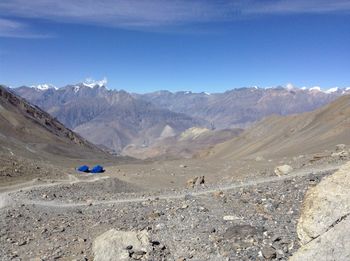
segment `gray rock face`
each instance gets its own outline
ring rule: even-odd
[[[95,261],[115,261],[132,260],[130,259],[139,260],[147,260],[147,254],[150,243],[149,242],[148,233],[145,231],[136,232],[130,231],[120,231],[113,229],[111,229],[96,238],[93,244],[93,248],[94,258]]]
[[[339,171],[323,180],[315,187],[309,189],[305,197],[301,214],[297,227],[298,237],[303,245],[295,255],[290,259],[294,261],[297,260],[349,260],[350,256],[350,235],[348,232],[350,228],[350,161],[339,169]]]

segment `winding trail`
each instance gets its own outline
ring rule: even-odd
[[[70,208],[87,206],[92,205],[105,205],[127,203],[132,203],[143,202],[151,200],[161,200],[178,199],[183,198],[187,195],[194,196],[200,196],[216,192],[217,191],[225,191],[254,186],[267,183],[284,181],[298,177],[307,176],[311,174],[316,175],[320,175],[338,170],[340,166],[333,166],[335,165],[327,167],[297,170],[287,175],[281,176],[274,176],[259,178],[252,180],[209,188],[196,191],[184,191],[176,193],[176,192],[165,194],[150,196],[127,198],[123,199],[107,200],[102,201],[100,200],[89,202],[65,202],[51,201],[22,199],[13,199],[11,200],[20,203],[29,204],[37,206],[53,208]],[[79,180],[75,178],[70,177],[71,181],[68,181],[50,184],[46,184],[34,186],[31,186],[21,189],[26,191],[35,188],[55,186],[68,183],[71,184],[87,182],[93,182],[109,177],[104,177],[87,180]],[[11,192],[17,192],[16,190]],[[7,196],[9,196],[10,192]]]
[[[68,184],[71,185],[79,183],[87,183],[94,182],[105,179],[109,178],[108,176],[100,177],[95,177],[85,180],[81,180],[74,176],[75,175],[68,174],[68,179],[64,180],[60,179],[56,180],[35,179],[31,181],[26,182],[1,188],[0,191],[0,210],[16,202],[25,203],[29,200],[25,200],[21,201],[16,199],[11,198],[11,193],[23,192],[28,191],[32,189],[53,187],[56,186]],[[43,182],[38,184],[38,181]],[[32,203],[26,203],[29,204],[34,204]]]

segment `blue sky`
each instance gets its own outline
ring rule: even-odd
[[[216,1],[162,0],[103,0],[99,1],[87,0],[0,0],[0,83],[13,86],[49,83],[59,86],[82,81],[86,78],[101,79],[105,76],[108,80],[108,87],[136,92],[147,92],[161,89],[217,92],[238,87],[255,85],[265,87],[292,83],[297,86],[350,87],[350,0],[340,0],[328,1],[322,0],[294,1],[276,0],[220,0]]]

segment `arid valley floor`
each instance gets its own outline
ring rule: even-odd
[[[53,166],[47,173],[53,173],[22,182],[20,178],[8,185],[1,183],[1,255],[3,260],[93,260],[92,246],[96,237],[111,229],[126,231],[146,231],[151,242],[144,254],[133,256],[137,260],[286,260],[300,247],[296,232],[296,227],[303,199],[307,189],[317,184],[321,178],[333,173],[349,158],[332,156],[330,151],[320,158],[315,155],[305,155],[292,159],[260,159],[243,162],[211,162],[206,164],[199,160],[138,163],[124,163],[107,166],[105,173],[97,175],[76,173],[72,168],[57,169]],[[275,175],[273,167],[289,163],[295,170],[281,177]],[[195,176],[205,176],[205,183],[191,188],[187,187],[186,182]],[[49,167],[33,163],[33,172],[42,171]],[[24,168],[19,161],[15,167],[19,169]]]

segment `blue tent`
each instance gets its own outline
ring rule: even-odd
[[[81,172],[89,172],[89,167],[87,165],[83,165],[77,168],[77,170]]]
[[[104,172],[104,170],[102,166],[98,165],[97,165],[93,167],[91,171],[91,173],[100,173]]]

